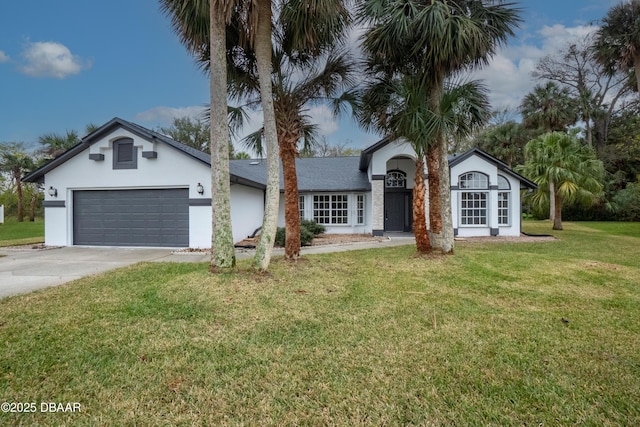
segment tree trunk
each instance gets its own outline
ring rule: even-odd
[[[424,161],[422,156],[418,156],[415,161],[416,171],[414,180],[413,197],[413,230],[416,242],[416,248],[419,253],[428,253],[432,251],[431,243],[430,240],[426,225],[425,204],[425,185],[423,172],[424,168]]]
[[[634,66],[636,78],[636,88],[639,93],[640,91],[640,56],[639,54],[635,54],[633,60],[634,58]]]
[[[562,221],[562,199],[559,195],[555,194],[554,194],[553,198],[555,199],[555,213],[553,221],[553,225],[552,229],[555,230],[563,230]]]
[[[210,271],[214,273],[226,271],[235,267],[236,261],[231,223],[230,200],[229,143],[229,134],[227,114],[227,87],[225,22],[222,13],[213,5],[217,2],[210,0],[210,49],[211,53],[210,72],[211,167],[212,219],[212,241]]]
[[[441,215],[442,220],[441,227],[441,249],[444,254],[453,254],[454,250],[454,237],[452,217],[451,204],[450,173],[448,161],[448,152],[445,138],[442,138],[437,144],[439,148],[440,155],[439,168],[441,204]]]
[[[297,260],[300,256],[300,246],[301,248],[300,229],[299,196],[295,161],[297,156],[296,144],[297,140],[293,137],[279,136],[280,148],[280,156],[282,161],[284,184],[285,206],[285,233],[286,237],[285,244],[285,258],[289,260]]]
[[[554,219],[556,210],[555,209],[555,186],[553,181],[549,181],[549,193],[550,209],[549,218],[552,222]]]
[[[35,212],[37,201],[38,193],[38,189],[36,185],[32,185],[31,187],[32,191],[30,203],[30,208],[29,219],[30,223],[35,221]]]
[[[265,205],[262,230],[256,250],[254,261],[254,266],[260,270],[266,271],[269,265],[275,240],[275,235],[277,227],[278,211],[280,194],[279,159],[276,121],[273,100],[271,73],[272,64],[271,23],[271,0],[257,0],[258,13],[257,26],[254,43],[260,88],[260,93],[264,119],[264,132],[266,145],[267,165],[267,184]]]
[[[16,170],[18,171],[14,171],[14,177],[16,182],[17,198],[17,218],[18,222],[24,222],[24,209],[23,192],[20,169]]]
[[[439,169],[439,151],[437,145],[434,143],[428,147],[426,157],[428,177],[429,199],[429,222],[430,226],[429,233],[431,246],[438,249],[442,249],[442,209],[440,192],[441,188]],[[416,170],[416,175],[424,172]]]

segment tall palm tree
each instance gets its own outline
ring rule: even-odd
[[[533,129],[537,128],[549,133],[556,131],[566,131],[568,126],[574,124],[578,118],[577,112],[578,106],[578,102],[572,99],[567,88],[560,88],[555,82],[549,81],[543,86],[538,84],[530,93],[526,95],[521,104],[520,108],[524,121],[526,127]],[[556,211],[555,202],[556,198],[550,197],[550,203],[549,218],[553,221]],[[555,194],[554,182],[552,179],[549,183],[549,194]]]
[[[422,101],[429,104],[432,111],[438,110],[446,78],[461,70],[487,64],[496,49],[510,37],[519,21],[518,11],[511,3],[481,0],[393,0],[364,0],[359,9],[360,19],[371,28],[363,35],[363,47],[366,55],[370,73],[391,75],[398,74],[420,76],[421,83],[425,88],[422,92],[429,95]],[[431,242],[447,253],[453,252],[452,217],[441,209],[450,205],[449,176],[448,169],[446,135],[437,132],[424,140],[429,174],[430,227],[436,240]]]
[[[359,115],[360,123],[366,128],[375,130],[395,139],[400,138],[408,142],[416,153],[413,195],[413,227],[418,253],[429,253],[432,249],[430,233],[427,231],[425,213],[425,195],[424,162],[429,137],[438,133],[452,137],[466,137],[489,118],[489,105],[486,88],[477,81],[463,82],[451,81],[446,83],[436,110],[424,101],[426,94],[422,93],[424,87],[414,76],[403,76],[389,80],[379,80],[368,83],[362,93],[362,105]],[[450,205],[441,207],[450,214]],[[445,166],[448,174],[448,162]]]
[[[354,95],[347,89],[353,84],[354,64],[348,55],[335,51],[330,51],[319,57],[300,61],[284,50],[285,46],[282,38],[277,34],[274,38],[273,74],[272,79],[280,159],[282,163],[284,183],[285,211],[285,259],[294,260],[300,256],[300,232],[299,195],[297,182],[296,159],[299,155],[299,144],[303,143],[303,149],[308,148],[315,143],[317,127],[311,123],[307,113],[310,105],[321,103],[328,103],[332,105],[334,114],[339,113],[345,103],[355,105]],[[251,108],[260,104],[260,95],[257,89],[255,76],[251,75],[251,67],[236,66],[230,74],[231,95],[234,99],[246,101],[245,105]],[[245,144],[260,154],[262,151],[262,140],[263,128],[245,138]],[[235,65],[246,65],[247,61],[239,61]]]
[[[211,272],[225,271],[234,268],[236,261],[231,224],[230,203],[229,142],[229,131],[227,118],[226,27],[231,18],[237,1],[231,0],[160,0],[161,8],[171,19],[172,26],[187,50],[198,58],[205,52],[211,57],[210,78],[211,159],[212,224],[212,246],[210,268]]]
[[[564,204],[568,202],[577,202],[585,204],[589,204],[602,194],[603,186],[604,167],[601,161],[596,159],[595,151],[590,147],[582,144],[578,139],[575,132],[568,133],[562,132],[550,132],[530,141],[525,148],[525,164],[517,169],[523,174],[539,185],[539,189],[532,195],[534,204],[542,205],[548,201],[554,200],[554,207],[553,230],[562,230],[562,209]]]
[[[623,2],[612,7],[603,19],[603,24],[597,32],[594,48],[598,60],[612,71],[616,68],[624,70],[634,69],[636,78],[636,88],[640,92],[640,0],[631,0]]]
[[[547,133],[555,131],[566,131],[568,126],[575,124],[578,119],[578,102],[572,98],[568,89],[559,87],[557,83],[549,81],[544,85],[538,85],[528,94],[524,98],[520,106],[520,111],[523,117],[525,126],[532,129],[539,128]]]
[[[275,236],[279,196],[279,171],[277,159],[274,155],[277,151],[277,134],[270,75],[272,62],[271,31],[271,0],[255,0],[250,2],[211,0],[212,3],[227,5],[223,9],[224,22],[218,23],[220,33],[215,38],[226,43],[225,35],[230,37],[232,44],[241,51],[249,48],[253,49],[255,64],[259,78],[265,129],[268,162],[267,197],[261,237],[253,264],[265,271],[269,264]],[[349,21],[349,15],[344,0],[335,0],[311,3],[301,0],[288,0],[278,2],[278,18],[288,30],[286,42],[289,50],[297,53],[301,59],[320,52],[333,42],[334,36],[344,30]],[[210,72],[213,80],[214,73],[220,73],[219,67],[226,66],[226,60],[221,53],[221,46],[213,44],[213,29],[211,36],[211,47],[207,42],[207,29],[202,23],[203,15],[197,4],[203,1],[175,0],[160,0],[165,10],[173,17],[172,21],[179,34],[185,35],[183,41]],[[212,11],[211,16],[212,28],[215,17]],[[217,86],[218,93],[227,93]],[[214,120],[212,101],[211,119]],[[228,31],[224,35],[223,24]],[[221,121],[221,114],[215,118]],[[214,56],[214,47],[218,50]]]
[[[425,92],[425,86],[420,82],[418,77],[410,75],[402,75],[390,76],[380,73],[366,83],[361,93],[361,107],[358,113],[359,121],[364,128],[377,131],[392,139],[400,139],[410,143],[415,153],[415,167],[412,210],[413,216],[413,231],[415,236],[417,252],[422,253],[431,252],[432,248],[426,224],[425,209],[425,192],[426,188],[424,178],[425,155],[427,146],[425,131],[426,123],[431,115],[428,104],[423,101],[428,96]]]

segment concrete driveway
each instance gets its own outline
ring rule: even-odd
[[[181,261],[199,261],[198,256],[203,254],[185,255],[172,255],[172,249],[118,248],[103,248],[63,247],[59,248],[41,250],[0,248],[0,262],[0,298],[11,295],[28,292],[50,286],[59,285],[86,276],[129,265],[144,261],[168,261],[179,256]],[[201,257],[206,260],[209,257]]]

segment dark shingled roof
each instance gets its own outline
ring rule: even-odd
[[[370,187],[366,172],[362,172],[358,169],[359,157],[305,158],[296,160],[299,191],[369,191]],[[82,141],[59,156],[24,177],[22,181],[29,182],[41,181],[45,174],[64,163],[68,160],[85,150],[94,143],[117,128],[123,128],[149,141],[157,141],[168,145],[205,164],[210,167],[210,155],[176,141],[171,138],[131,122],[116,117],[82,139]],[[266,162],[262,160],[232,160],[230,164],[231,182],[262,189],[266,189]],[[280,189],[284,188],[281,172],[281,178]]]
[[[360,159],[359,157],[328,157],[324,158],[302,158],[296,159],[296,163],[299,191],[303,192],[312,191],[369,191],[371,187],[366,172],[360,171],[358,167]],[[230,169],[233,175],[240,176],[255,182],[266,184],[266,160],[231,160]],[[284,188],[283,179],[281,170],[280,189]]]

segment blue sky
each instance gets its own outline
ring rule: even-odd
[[[51,132],[63,133],[68,130],[77,130],[83,136],[86,124],[93,123],[100,125],[117,116],[150,128],[170,124],[172,117],[186,115],[195,116],[208,101],[208,79],[196,67],[172,31],[168,20],[159,10],[159,3],[155,0],[113,0],[109,1],[65,0],[30,0],[4,3],[0,18],[0,142],[14,142],[35,143],[40,135]],[[491,66],[474,74],[486,80],[494,107],[514,107],[535,84],[529,74],[538,59],[575,37],[582,37],[590,31],[589,25],[604,16],[609,8],[621,0],[528,0],[518,2],[524,21],[515,38],[497,54]],[[376,141],[380,136],[362,132],[348,119],[334,120],[323,107],[314,107],[311,111],[330,143],[362,148]],[[261,125],[257,119],[252,127]]]

